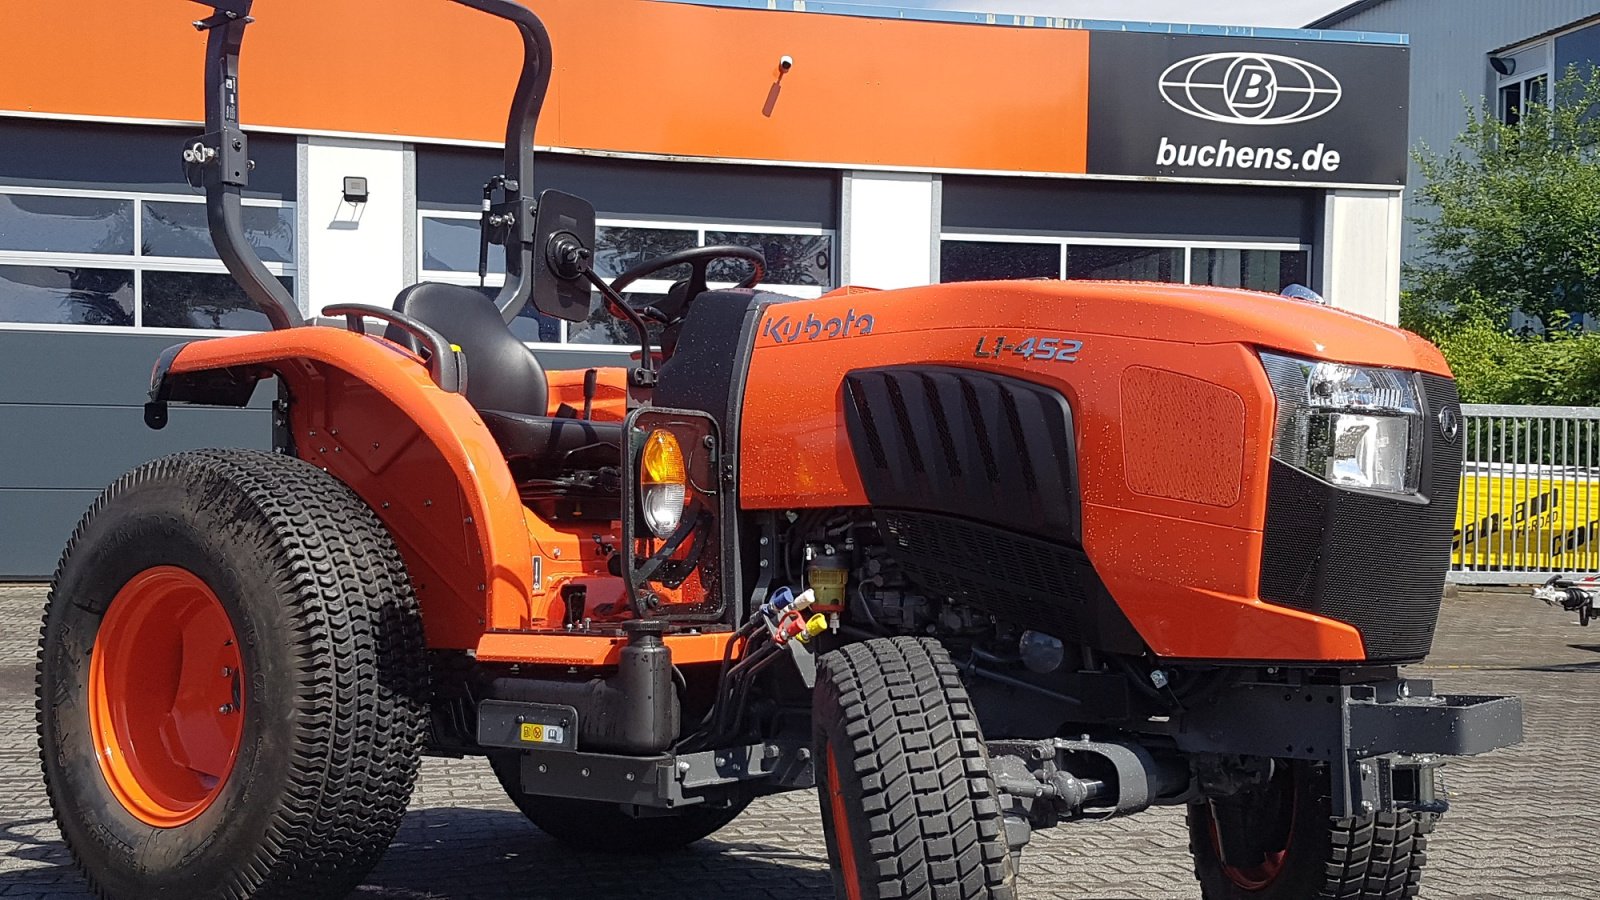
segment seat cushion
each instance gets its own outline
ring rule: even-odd
[[[486,425],[510,462],[523,461],[537,476],[546,477],[565,471],[621,465],[623,423],[596,421],[562,417],[536,416],[497,410],[479,410]]]
[[[491,299],[471,287],[436,283],[423,283],[404,289],[396,298],[394,308],[426,324],[462,350],[467,362],[467,398],[477,410],[503,410],[523,415],[542,416],[547,412],[548,389],[544,371],[537,358],[510,330]]]

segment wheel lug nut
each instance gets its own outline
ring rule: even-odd
[[[219,714],[226,715],[232,714],[235,710],[234,704],[223,704],[218,710]]]
[[[232,677],[234,673],[233,669],[229,667],[223,667],[221,670],[221,677],[226,678]]]

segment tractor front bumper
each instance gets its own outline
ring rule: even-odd
[[[1518,697],[1435,694],[1430,680],[1393,678],[1385,681],[1336,684],[1241,683],[1224,690],[1184,713],[1174,736],[1181,752],[1314,760],[1328,763],[1333,776],[1333,814],[1342,817],[1398,810],[1442,814],[1447,804],[1435,793],[1433,776],[1443,757],[1479,754],[1520,742],[1523,738],[1522,705]]]

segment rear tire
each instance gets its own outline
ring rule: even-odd
[[[1190,848],[1204,900],[1402,900],[1417,897],[1433,818],[1402,812],[1346,818],[1332,818],[1327,768],[1294,761],[1283,779],[1274,781],[1260,800],[1267,807],[1281,807],[1282,817],[1265,808],[1251,820],[1267,824],[1275,819],[1287,823],[1286,840],[1281,836],[1267,838],[1268,844],[1282,844],[1270,865],[1236,868],[1224,865],[1219,846],[1216,817],[1210,803],[1191,804],[1188,810]]]
[[[748,807],[751,798],[743,798],[726,807],[717,808],[699,805],[662,815],[632,816],[615,803],[543,796],[528,795],[521,790],[519,758],[514,754],[495,754],[489,758],[493,771],[511,801],[530,822],[551,837],[571,847],[591,851],[626,853],[651,853],[677,849],[710,836],[729,824]]]
[[[821,657],[814,699],[813,724],[820,806],[837,897],[855,900],[892,897],[970,900],[1016,897],[1014,860],[1007,844],[998,793],[988,769],[988,757],[972,704],[953,664],[937,641],[895,636],[848,645]]]
[[[56,572],[43,622],[38,671],[38,718],[44,779],[56,821],[76,862],[99,896],[120,898],[330,898],[346,896],[380,858],[400,824],[417,774],[427,719],[423,638],[416,600],[393,540],[373,513],[346,485],[299,459],[249,451],[215,450],[178,454],[144,465],[108,487],[79,524]],[[159,807],[137,802],[144,786],[183,785],[184,766],[191,767],[208,798],[163,821]],[[173,640],[162,617],[174,599],[205,598],[217,606],[211,623]],[[192,739],[179,750],[151,751],[149,742],[119,742],[121,734],[184,732]],[[192,760],[218,751],[212,740],[220,722],[233,730],[230,763],[203,767]],[[154,592],[133,603],[154,576],[189,593]],[[131,762],[126,771],[102,764],[100,750]],[[149,672],[106,678],[132,664]],[[153,615],[140,615],[138,603],[153,604]],[[214,690],[233,698],[218,708]]]

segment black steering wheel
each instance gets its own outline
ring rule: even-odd
[[[730,258],[746,260],[752,264],[752,272],[736,286],[741,289],[755,287],[767,273],[764,254],[752,248],[734,245],[715,245],[688,249],[647,260],[626,270],[609,283],[609,287],[619,294],[636,281],[662,270],[687,263],[693,266],[683,292],[673,291],[666,303],[679,308],[663,310],[659,304],[638,311],[647,312],[664,323],[669,323],[681,317],[685,306],[695,297],[708,290],[707,275],[709,264],[718,259]]]

